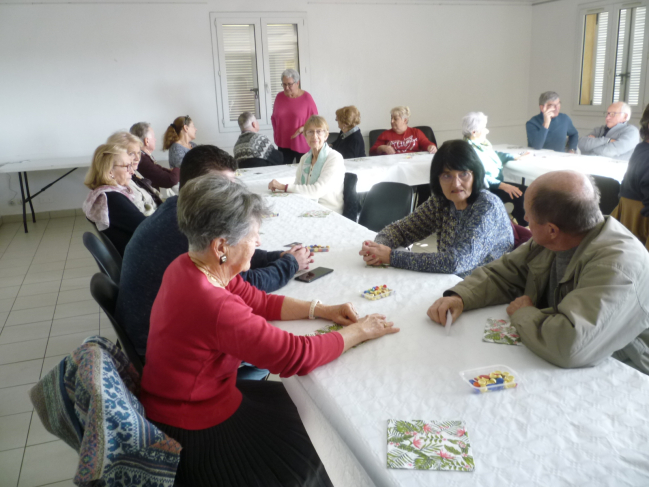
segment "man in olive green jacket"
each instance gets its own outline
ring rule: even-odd
[[[592,179],[571,171],[558,171],[543,175],[534,181],[526,193],[525,209],[533,239],[500,259],[477,269],[463,281],[448,291],[429,308],[428,315],[437,323],[446,323],[446,312],[450,310],[455,321],[464,310],[509,303],[507,311],[523,342],[530,350],[551,363],[566,368],[590,366],[612,356],[649,375],[649,254],[642,244],[622,225],[611,217],[604,218],[599,210],[599,193]]]

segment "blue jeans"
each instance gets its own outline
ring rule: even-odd
[[[265,380],[271,372],[265,369],[260,369],[246,362],[242,362],[242,366],[238,370],[237,376],[237,380]]]

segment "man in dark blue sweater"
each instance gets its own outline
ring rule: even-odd
[[[556,92],[549,92],[542,93],[539,99],[539,105],[541,113],[533,117],[526,123],[527,137],[529,146],[537,150],[544,149],[548,149],[560,152],[565,152],[567,146],[569,152],[575,152],[578,144],[578,132],[574,126],[569,116],[559,112],[561,106],[559,96]],[[568,138],[567,145],[565,139]]]
[[[161,284],[164,273],[169,264],[179,256],[188,251],[188,240],[178,229],[176,213],[178,196],[170,198],[139,226],[127,246],[124,256],[120,280],[120,289],[116,310],[116,319],[125,329],[140,356],[145,356],[149,327],[149,321],[151,310]],[[242,277],[257,288],[266,292],[272,292],[284,286],[299,269],[306,269],[313,260],[308,249],[297,246],[288,251],[269,252],[257,249],[251,261],[251,270],[242,273]],[[235,178],[236,163],[230,155],[215,146],[203,145],[192,149],[184,157],[180,173],[180,187],[190,180],[208,173],[219,173],[231,179]]]

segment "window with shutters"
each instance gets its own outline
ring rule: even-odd
[[[300,73],[300,86],[305,89],[308,84],[307,49],[306,34],[306,22],[304,14],[290,14],[270,17],[262,15],[224,14],[212,13],[211,18],[213,29],[214,62],[220,130],[225,132],[238,131],[237,119],[242,112],[247,111],[255,114],[262,128],[270,128],[272,112],[275,98],[282,89],[281,73],[290,67]]]
[[[579,93],[579,106],[595,106],[605,109],[611,102],[624,101],[633,106],[642,107],[645,89],[646,48],[647,40],[645,35],[647,18],[647,0],[630,4],[613,3],[607,2],[599,8],[582,11],[581,63]]]

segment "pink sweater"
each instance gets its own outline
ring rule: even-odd
[[[237,371],[242,359],[284,377],[307,374],[314,369],[335,359],[342,353],[344,345],[342,336],[336,332],[314,337],[296,336],[270,325],[266,320],[279,320],[284,297],[266,294],[250,285],[237,275],[225,289],[214,287],[195,266],[187,254],[183,254],[170,264],[166,271],[151,313],[151,323],[147,345],[146,362],[143,373],[140,400],[145,408],[147,418],[173,426],[193,430],[209,428],[228,419],[239,407],[242,397],[236,386]]]
[[[271,119],[274,132],[274,138],[276,145],[280,148],[288,148],[300,153],[306,153],[310,149],[303,134],[291,140],[291,136],[295,133],[299,127],[303,126],[310,116],[318,114],[317,108],[313,99],[309,93],[305,91],[303,95],[297,98],[288,98],[283,91],[277,94]]]

